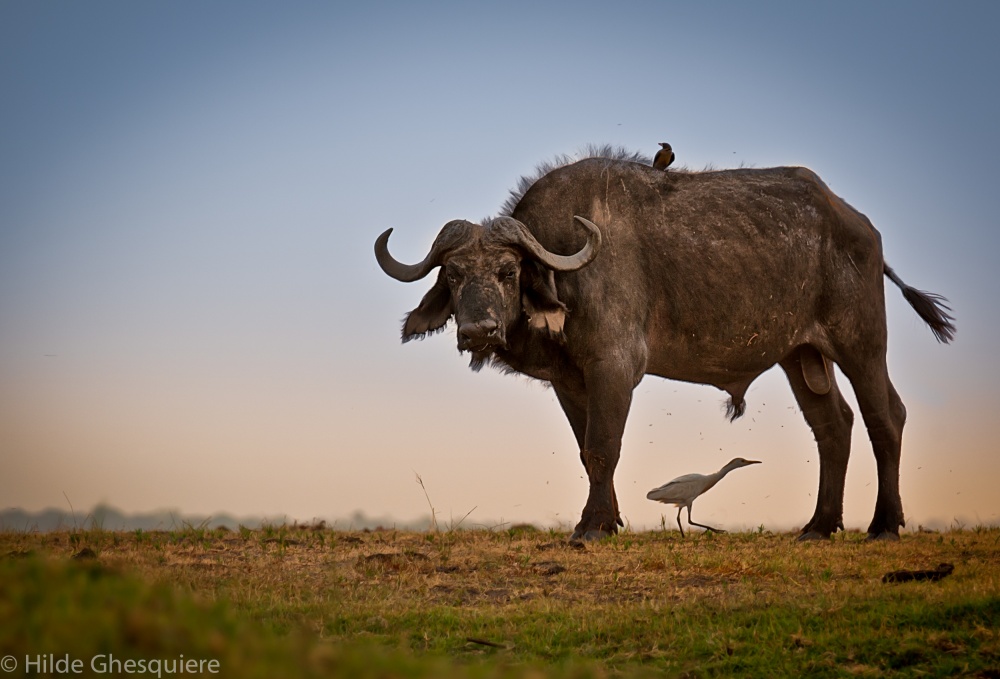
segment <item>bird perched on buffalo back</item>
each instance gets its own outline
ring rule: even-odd
[[[660,143],[661,149],[655,154],[653,162],[653,168],[666,171],[675,159],[675,155],[670,144],[668,143]]]
[[[716,473],[707,475],[697,474],[690,474],[678,477],[658,488],[651,490],[647,495],[647,499],[672,504],[678,507],[677,523],[683,538],[684,533],[681,523],[681,510],[686,507],[688,511],[688,521],[690,525],[702,527],[715,532],[726,532],[722,530],[694,522],[691,518],[691,507],[694,500],[702,494],[711,488],[732,470],[746,466],[759,463],[759,461],[735,458]]]

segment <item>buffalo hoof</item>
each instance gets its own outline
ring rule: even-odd
[[[888,531],[884,531],[878,534],[872,533],[868,533],[866,540],[868,542],[880,541],[881,542],[895,542],[900,540],[898,533]]]
[[[578,530],[573,533],[570,539],[571,544],[583,543],[600,540],[610,537],[615,534],[611,531],[600,529],[591,529],[584,531]]]
[[[830,540],[830,534],[824,534],[817,531],[811,530],[801,534],[796,540],[800,542],[811,541]]]

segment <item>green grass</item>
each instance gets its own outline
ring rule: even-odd
[[[189,525],[180,531],[120,533],[96,530],[48,534],[0,533],[0,656],[52,653],[88,659],[97,653],[140,659],[177,657],[217,659],[226,676],[494,677],[523,676],[863,676],[1000,676],[1000,530],[985,527],[942,534],[906,534],[898,544],[863,543],[859,534],[840,534],[830,542],[799,544],[790,536],[762,532],[681,537],[675,532],[627,533],[580,550],[568,546],[565,534],[537,530],[349,533],[278,526],[234,532]],[[938,581],[883,585],[881,575],[902,568],[931,568],[942,562],[954,563],[954,574]],[[88,561],[69,558],[86,546],[97,555]]]

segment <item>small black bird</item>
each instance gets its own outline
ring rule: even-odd
[[[671,165],[675,158],[671,145],[668,143],[660,143],[661,149],[655,154],[653,162],[653,168],[661,170],[666,170]]]

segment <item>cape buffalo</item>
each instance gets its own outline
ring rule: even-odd
[[[715,386],[729,393],[729,414],[733,420],[745,411],[744,394],[755,378],[776,364],[782,368],[818,444],[821,465],[817,506],[800,537],[823,538],[842,528],[843,493],[854,416],[838,388],[830,362],[837,364],[853,386],[877,461],[878,495],[868,538],[895,539],[904,520],[898,485],[901,435],[906,411],[886,372],[887,331],[883,274],[896,284],[941,342],[951,341],[955,329],[944,298],[906,286],[884,262],[880,235],[867,218],[832,192],[811,170],[798,167],[692,172],[655,170],[646,158],[620,151],[542,168],[536,177],[525,178],[497,217],[478,223],[451,221],[443,227],[423,261],[412,265],[399,264],[387,251],[390,228],[377,238],[374,251],[383,272],[400,281],[416,281],[440,266],[435,284],[403,321],[403,342],[438,331],[454,316],[459,350],[470,352],[473,370],[489,364],[550,383],[577,439],[590,486],[588,499],[572,540],[596,538],[614,533],[621,524],[613,480],[634,388],[645,374]]]

